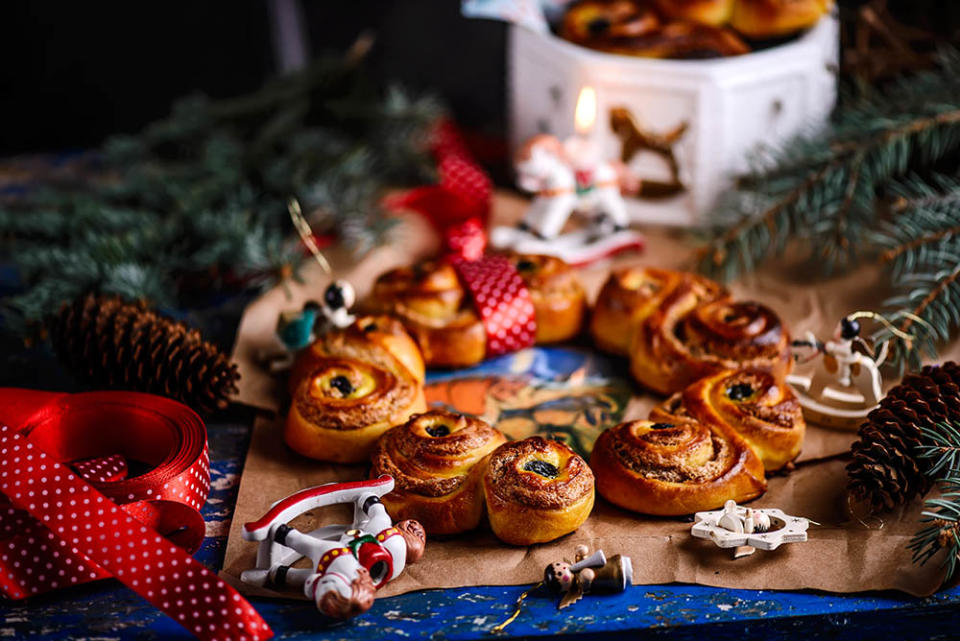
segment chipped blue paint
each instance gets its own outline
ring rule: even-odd
[[[507,628],[508,636],[589,638],[629,636],[642,638],[701,639],[708,633],[713,641],[761,637],[766,641],[791,638],[820,639],[868,639],[957,638],[954,621],[960,611],[960,588],[956,587],[923,600],[892,593],[843,596],[819,593],[729,590],[687,585],[635,586],[620,595],[583,600],[560,612],[553,598],[535,593],[525,603],[521,616]],[[492,638],[489,629],[507,617],[524,586],[511,586],[427,591],[378,600],[369,612],[354,621],[324,626],[313,607],[305,602],[256,599],[252,602],[282,640],[328,639],[333,640],[394,639],[435,641]],[[192,639],[188,633],[115,581],[105,581],[19,602],[4,602],[0,607],[0,638],[46,641],[57,639],[102,640]],[[249,419],[239,416],[232,422],[211,425],[212,496],[203,512],[210,532],[196,558],[215,570],[222,562],[229,523],[249,434]]]

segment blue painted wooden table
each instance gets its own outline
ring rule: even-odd
[[[622,595],[584,600],[560,612],[553,597],[535,594],[525,602],[521,616],[507,628],[507,637],[609,637],[700,639],[789,638],[826,639],[895,639],[960,638],[960,587],[921,600],[895,593],[843,596],[816,593],[731,590],[685,585],[635,586]],[[378,600],[370,611],[353,622],[324,626],[309,603],[260,599],[251,600],[281,639],[471,639],[496,638],[489,629],[508,616],[523,586],[426,591]],[[115,581],[105,581],[19,602],[3,602],[0,614],[0,639],[86,639],[93,641],[136,639],[191,639],[187,632]],[[210,567],[218,570],[223,557],[227,533],[253,417],[239,415],[209,426],[212,462],[212,491],[204,512],[208,535],[197,558]]]

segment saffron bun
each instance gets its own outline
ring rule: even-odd
[[[412,414],[425,411],[426,406],[422,384],[397,357],[385,349],[369,349],[350,354],[357,346],[351,342],[343,342],[343,355],[311,356],[309,373],[300,376],[294,390],[284,432],[284,438],[289,447],[301,454],[319,460],[343,463],[357,463],[367,461],[378,438],[392,426],[405,422]]]
[[[372,358],[374,353],[395,357],[422,385],[425,379],[425,366],[419,348],[399,321],[387,315],[360,316],[347,328],[329,331],[321,335],[307,348],[299,354],[291,370],[288,385],[291,396],[303,378],[309,375],[318,363],[325,358],[332,356],[341,356],[362,360]]]
[[[769,308],[754,302],[736,302],[728,298],[700,303],[692,296],[668,298],[640,324],[633,338],[629,356],[631,373],[641,385],[665,395],[681,390],[698,379],[729,369],[752,368],[769,372],[780,381],[792,370],[792,361],[789,335],[778,316]]]
[[[748,38],[761,39],[783,37],[813,26],[824,15],[829,12],[833,5],[833,0],[736,0],[730,19],[730,26]]]
[[[806,429],[806,425],[798,399],[786,383],[763,370],[743,369],[724,371],[698,380],[651,411],[650,419],[656,421],[668,421],[675,417],[682,417],[710,424],[720,424],[733,430],[746,440],[758,455],[768,471],[778,470],[795,458],[800,452]]]
[[[395,489],[381,499],[393,518],[397,520],[414,519],[420,522],[428,534],[453,534],[472,530],[478,526],[484,515],[482,480],[489,454],[507,440],[501,433],[481,420],[442,410],[434,410],[412,416],[406,423],[388,430],[378,441],[372,456],[371,479],[385,473],[393,476]]]
[[[662,306],[680,306],[685,309],[726,296],[726,292],[718,283],[692,273],[648,267],[631,266],[613,270],[598,295],[590,321],[589,330],[595,345],[602,350],[619,355],[628,355],[637,327]]]
[[[539,344],[561,342],[571,339],[580,333],[586,312],[586,295],[572,267],[559,258],[545,255],[526,255],[513,253],[506,255],[523,280],[528,290],[534,309],[537,326],[534,340]]]
[[[430,260],[391,270],[378,277],[366,305],[370,310],[380,314],[389,314],[400,320],[419,346],[425,363],[434,367],[468,367],[481,362],[486,356],[487,340],[486,331],[469,294],[461,282],[455,268],[445,261]],[[535,338],[538,342],[554,342],[568,339],[580,331],[585,307],[583,291],[572,269],[558,258],[513,254],[508,255],[527,287],[534,308],[537,326]]]
[[[508,442],[496,449],[490,457],[483,479],[483,487],[491,529],[498,538],[513,545],[528,545],[547,542],[574,531],[588,518],[594,503],[594,475],[587,463],[564,444],[535,436],[519,441]]]
[[[747,442],[735,432],[720,424],[707,424],[683,416],[660,420],[631,421],[609,428],[600,435],[593,449],[590,463],[596,475],[597,490],[607,501],[629,510],[645,514],[675,516],[718,508],[728,500],[743,502],[760,496],[766,489],[763,463]]]
[[[735,0],[656,0],[656,7],[664,16],[672,20],[685,20],[713,26],[721,26],[729,22],[734,8]]]

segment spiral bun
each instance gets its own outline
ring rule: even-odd
[[[291,371],[289,382],[289,390],[292,396],[303,378],[309,375],[318,363],[323,359],[330,356],[342,356],[362,360],[371,358],[374,353],[379,354],[381,358],[392,357],[398,360],[421,385],[425,378],[425,367],[419,348],[399,321],[389,316],[378,316],[361,316],[352,324],[346,328],[331,331],[323,334],[299,355]]]
[[[487,348],[486,331],[469,294],[462,284],[455,268],[447,262],[433,260],[391,270],[381,275],[376,281],[366,306],[379,313],[389,314],[400,320],[417,342],[427,365],[441,367],[468,367],[483,361]],[[568,339],[578,333],[582,324],[585,305],[584,293],[574,273],[566,263],[554,257],[513,254],[508,257],[524,281],[533,304],[537,327],[535,338],[536,342],[554,342]]]
[[[553,256],[535,255],[509,254],[508,258],[523,280],[529,292],[534,308],[537,327],[534,341],[541,344],[559,342],[571,339],[579,333],[582,326],[586,307],[585,293],[574,271],[566,262]]]
[[[767,470],[778,470],[799,454],[806,427],[799,403],[789,386],[766,371],[751,369],[733,371],[724,371],[697,381],[653,410],[650,420],[668,420],[672,417],[681,416],[711,424],[721,424],[739,433],[758,454]]]
[[[474,529],[483,517],[484,501],[481,481],[489,454],[506,440],[502,434],[481,420],[441,410],[434,410],[411,417],[407,422],[388,431],[378,440],[372,456],[372,478],[389,473],[395,480],[395,489],[381,499],[393,519],[415,519],[421,523],[428,534],[452,534]]]
[[[726,295],[725,291],[719,284],[695,274],[648,267],[633,266],[613,270],[599,293],[590,322],[590,333],[596,346],[605,351],[621,355],[627,355],[638,327],[655,312],[663,306],[687,309],[706,301],[711,301]]]
[[[632,511],[657,515],[680,515],[717,508],[729,499],[741,502],[757,497],[766,490],[763,463],[746,441],[733,431],[721,425],[712,425],[684,417],[667,417],[661,421],[634,421],[620,424],[603,432],[595,444],[591,458],[591,466],[597,475],[597,490],[608,501]]]
[[[299,356],[290,376],[291,404],[283,436],[290,447],[301,454],[315,459],[338,462],[361,462],[367,459],[377,438],[390,427],[403,422],[413,413],[426,410],[423,389],[423,363],[417,347],[398,321],[383,316],[361,318],[348,328],[325,333]]]
[[[500,446],[491,456],[483,480],[483,485],[491,528],[500,539],[513,545],[528,545],[550,541],[576,530],[588,517],[594,502],[594,475],[585,461],[564,444],[534,436],[521,441],[510,442]]]
[[[630,354],[632,375],[643,385],[662,394],[669,394],[682,389],[697,379],[728,369],[747,367],[765,370],[782,380],[789,372],[792,366],[789,335],[776,314],[764,305],[752,302],[735,302],[727,298],[699,304],[690,297],[683,300],[667,301],[641,324],[633,338]]]

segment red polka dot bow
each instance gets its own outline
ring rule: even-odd
[[[388,208],[415,211],[427,218],[440,235],[443,245],[442,253],[447,254],[474,301],[487,334],[487,356],[496,356],[533,345],[536,327],[533,306],[524,283],[511,262],[501,257],[485,255],[487,240],[485,229],[491,208],[492,184],[486,173],[473,159],[453,122],[444,120],[437,125],[430,141],[430,148],[436,159],[440,180],[438,184],[417,188],[389,199],[385,203]]]
[[[203,640],[257,640],[272,637],[272,631],[240,594],[190,556],[203,540],[204,524],[199,512],[210,490],[205,426],[195,413],[175,401],[144,394],[120,392],[98,392],[72,395],[0,389],[0,589],[8,598],[19,599],[58,588],[113,576]],[[131,478],[128,466],[134,462],[150,468]]]

